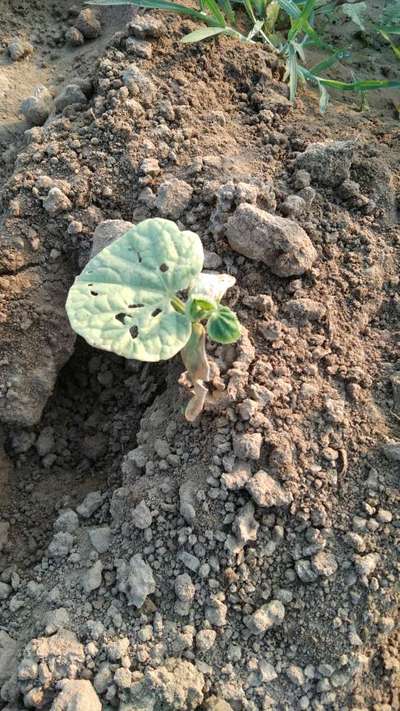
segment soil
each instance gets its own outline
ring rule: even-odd
[[[33,43],[34,54],[14,64],[2,53],[0,79],[7,88],[0,115],[2,194],[0,261],[0,445],[0,709],[26,708],[134,711],[195,708],[222,711],[249,709],[388,711],[399,707],[399,401],[399,130],[392,93],[371,100],[368,112],[359,112],[356,99],[334,100],[321,117],[315,94],[306,87],[291,108],[280,62],[266,50],[225,39],[184,48],[178,41],[193,23],[159,15],[146,40],[147,59],[129,53],[133,12],[118,8],[101,12],[101,36],[73,49],[64,40],[80,9],[69,2],[29,5],[8,0],[1,11],[3,47],[17,36]],[[182,418],[188,392],[178,382],[181,363],[141,364],[93,349],[72,334],[63,307],[72,279],[89,259],[94,230],[105,219],[136,221],[159,215],[158,188],[175,177],[192,188],[189,204],[178,215],[178,225],[200,234],[210,267],[233,274],[238,281],[226,299],[243,323],[243,337],[235,347],[208,347],[214,365],[213,400],[194,426]],[[244,203],[294,222],[309,236],[318,257],[303,273],[280,278],[269,265],[231,249],[227,226]],[[30,129],[18,113],[20,102],[41,82],[57,97],[65,85],[81,81],[87,100],[51,114],[44,126]],[[267,472],[279,486],[281,500],[267,505],[254,492],[259,470]],[[398,72],[386,47],[369,47],[370,64]],[[63,208],[50,215],[44,205],[53,186],[68,199]],[[136,589],[144,590],[143,605],[134,603]],[[295,213],[292,197],[302,198]]]

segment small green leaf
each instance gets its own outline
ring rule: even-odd
[[[212,301],[220,301],[228,289],[232,287],[236,283],[236,279],[232,275],[207,272],[202,272],[191,285],[190,296],[193,298],[206,298]]]
[[[217,312],[211,315],[207,324],[207,332],[210,338],[217,343],[226,344],[234,343],[240,338],[241,334],[240,324],[236,315],[227,306],[220,306]]]
[[[145,361],[157,361],[171,358],[188,342],[192,329],[192,324],[186,313],[178,313],[172,303],[180,290],[188,288],[203,267],[203,249],[199,236],[189,231],[181,231],[172,221],[157,218],[143,221],[92,258],[69,290],[66,308],[73,329],[91,345],[130,358]]]
[[[222,34],[227,32],[226,28],[214,27],[208,27],[206,28],[198,29],[184,36],[181,40],[182,43],[187,44],[195,43],[217,35]]]
[[[196,297],[189,300],[186,307],[189,318],[193,321],[200,321],[209,317],[211,313],[215,311],[218,307],[217,303],[208,299],[200,297]]]

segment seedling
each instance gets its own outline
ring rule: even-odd
[[[261,42],[285,61],[286,67],[285,78],[289,85],[290,102],[295,103],[299,83],[308,83],[319,90],[321,114],[325,112],[330,98],[328,90],[354,92],[362,96],[372,90],[400,88],[400,81],[387,79],[340,81],[324,76],[325,71],[350,55],[346,50],[335,50],[323,38],[316,28],[318,19],[324,17],[331,22],[340,5],[344,14],[360,29],[364,29],[364,17],[368,9],[366,1],[352,3],[326,2],[326,0],[198,0],[198,8],[192,7],[170,0],[88,0],[88,4],[99,5],[124,5],[129,4],[144,8],[160,10],[185,16],[207,25],[184,36],[181,42],[189,44],[224,35],[249,43]],[[388,22],[379,29],[387,41],[390,33],[397,34],[399,29],[397,9],[392,11]],[[327,53],[326,58],[315,66],[307,67],[306,52],[310,48],[316,48]],[[399,50],[389,38],[393,51]]]
[[[181,231],[174,222],[159,218],[145,220],[129,230],[90,260],[70,289],[66,304],[66,309],[72,328],[91,345],[127,358],[150,362],[168,360],[180,352],[193,387],[193,396],[186,409],[185,417],[192,422],[202,411],[207,393],[204,383],[210,379],[210,369],[205,346],[206,332],[211,340],[223,344],[233,343],[240,338],[240,325],[236,316],[228,307],[221,305],[221,300],[227,289],[235,283],[234,277],[226,274],[202,273],[204,258],[202,243],[198,235],[190,231]]]

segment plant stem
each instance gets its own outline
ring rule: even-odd
[[[179,313],[184,314],[185,312],[185,304],[176,296],[175,296],[171,298],[171,303],[174,309]]]

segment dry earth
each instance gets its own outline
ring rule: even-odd
[[[365,114],[351,104],[332,103],[325,118],[319,115],[314,94],[303,93],[295,110],[289,104],[281,66],[269,52],[226,40],[183,49],[178,37],[193,25],[171,17],[104,11],[100,23],[89,17],[87,33],[99,35],[71,48],[80,7],[38,2],[37,7],[8,0],[2,8],[0,86],[5,86],[0,128],[2,182],[0,228],[0,412],[2,449],[0,463],[0,708],[9,711],[26,708],[107,711],[316,709],[389,711],[400,707],[399,564],[400,359],[399,354],[399,127],[389,94]],[[91,349],[71,333],[63,310],[68,287],[89,256],[95,230],[104,220],[138,221],[157,215],[168,216],[201,235],[208,268],[233,273],[238,283],[228,296],[245,329],[237,347],[209,347],[215,370],[208,410],[193,427],[181,417],[187,394],[179,384],[180,362],[145,365]],[[24,123],[17,108],[39,82],[49,89],[47,122],[33,128]],[[32,43],[33,54],[12,63],[5,49],[16,38]],[[272,253],[268,240],[272,224],[279,224],[279,245]]]

